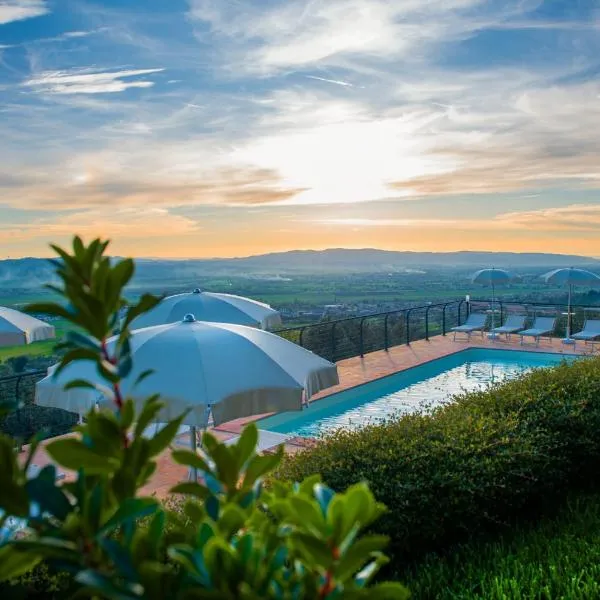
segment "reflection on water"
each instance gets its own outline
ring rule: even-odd
[[[369,398],[368,393],[363,399],[360,405],[345,409],[341,406],[336,407],[336,412],[309,422],[301,424],[290,433],[304,437],[315,437],[339,428],[356,428],[369,424],[373,424],[390,417],[413,412],[424,412],[447,403],[453,396],[462,392],[483,389],[491,384],[514,378],[530,370],[531,366],[514,363],[501,364],[487,361],[468,362],[389,394]]]

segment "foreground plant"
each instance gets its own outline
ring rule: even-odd
[[[256,453],[257,429],[249,425],[235,446],[226,447],[208,433],[203,438],[205,452],[202,456],[186,450],[172,450],[174,461],[201,471],[201,482],[183,482],[170,491],[184,499],[181,510],[172,510],[153,497],[140,496],[140,491],[156,470],[158,456],[169,447],[185,415],[168,423],[151,439],[143,435],[148,425],[156,420],[163,405],[158,397],[149,398],[138,412],[133,401],[122,396],[121,381],[131,373],[132,361],[129,325],[135,317],[153,307],[158,299],[146,295],[127,309],[115,344],[106,344],[126,304],[122,292],[135,271],[131,259],[111,263],[105,253],[107,243],[96,240],[88,246],[75,237],[71,254],[54,246],[60,258],[56,263],[62,286],[52,288],[66,300],[66,306],[50,303],[34,305],[29,310],[61,317],[76,326],[77,331],[69,333],[63,346],[66,352],[57,371],[78,360],[93,360],[105,385],[97,386],[85,381],[74,381],[72,387],[96,387],[113,401],[113,408],[90,412],[73,436],[50,442],[45,449],[58,466],[77,472],[73,480],[66,483],[56,481],[56,466],[48,465],[33,479],[26,475],[40,441],[34,438],[23,466],[18,463],[11,438],[0,437],[0,525],[16,517],[23,521],[25,535],[0,542],[0,581],[18,577],[43,561],[51,567],[72,574],[80,596],[123,600],[174,598],[265,599],[408,598],[407,590],[395,583],[370,584],[387,559],[382,552],[388,541],[384,536],[359,536],[384,510],[363,483],[337,495],[313,476],[299,484],[275,483],[267,491],[262,479],[276,468],[283,453],[260,456]]]

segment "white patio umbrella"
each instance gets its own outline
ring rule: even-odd
[[[31,344],[29,343],[55,338],[55,328],[51,325],[41,320],[16,310],[5,307],[0,307],[0,346],[9,346]]]
[[[582,269],[570,267],[557,269],[540,276],[547,282],[556,285],[564,285],[568,286],[568,301],[566,338],[562,339],[564,344],[571,344],[575,341],[571,337],[571,308],[572,290],[573,286],[596,287],[600,286],[600,277],[592,272]]]
[[[499,285],[503,285],[512,281],[516,281],[520,280],[520,276],[503,269],[497,269],[492,267],[480,270],[473,274],[471,278],[472,282],[492,287],[492,331],[495,327],[495,287]],[[496,334],[492,332],[488,337],[495,338]]]
[[[190,410],[183,423],[192,426],[192,447],[196,445],[196,428],[206,428],[211,414],[215,425],[239,418],[268,413],[298,410],[317,392],[339,383],[336,365],[291,342],[271,333],[254,328],[237,325],[196,321],[193,315],[186,315],[184,320],[176,323],[141,329],[132,332],[131,340],[134,368],[121,385],[124,395],[132,397],[139,407],[148,396],[158,393],[166,405],[156,420],[165,422]],[[57,396],[68,382],[78,379],[101,383],[95,365],[90,361],[79,361],[70,364],[54,378],[42,380],[36,387],[36,402],[41,405],[58,406]],[[139,375],[149,369],[155,371],[134,388],[134,384]],[[117,338],[110,338],[108,342],[109,351]],[[65,395],[65,406],[69,402]]]
[[[193,292],[169,296],[160,301],[153,309],[134,320],[130,328],[137,329],[181,321],[186,314],[194,314],[199,321],[229,323],[267,329],[272,329],[281,324],[281,318],[279,313],[269,305],[247,298],[235,295],[220,293],[204,292],[197,288]]]

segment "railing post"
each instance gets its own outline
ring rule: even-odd
[[[387,313],[384,319],[384,348],[387,352],[389,348],[388,325],[388,320],[390,313]]]
[[[460,300],[458,304],[457,315],[457,326],[460,326],[461,324],[461,313],[462,307],[465,302],[465,300]]]
[[[504,318],[504,306],[502,301],[501,300],[497,300],[498,303],[500,308],[500,326],[502,325]]]
[[[406,344],[410,346],[410,315],[412,308],[411,310],[410,308],[406,310],[405,317],[406,339]]]
[[[304,347],[303,343],[303,339],[305,328],[306,327],[302,327],[300,328],[299,339],[299,343],[300,347]]]
[[[362,358],[364,355],[364,336],[363,325],[366,318],[367,317],[362,317],[360,321],[359,340],[360,357]]]
[[[425,311],[425,340],[429,342],[429,311],[431,307],[429,306],[428,305]]]
[[[442,314],[442,335],[446,337],[446,309],[448,305],[448,303],[447,303],[443,305]]]
[[[336,350],[336,346],[335,329],[336,323],[334,320],[331,325],[331,361],[335,363]]]

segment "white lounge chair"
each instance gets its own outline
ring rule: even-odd
[[[600,337],[600,319],[586,319],[583,329],[579,332],[572,335],[571,337],[575,340],[583,341],[587,344],[588,342],[592,342]]]
[[[471,313],[468,317],[464,324],[453,328],[451,330],[454,334],[453,341],[456,341],[456,337],[457,333],[465,333],[469,341],[471,336],[474,332],[480,332],[482,337],[487,318],[487,315],[482,313]]]
[[[496,334],[504,334],[508,340],[510,338],[512,333],[517,333],[525,328],[526,316],[524,315],[514,315],[509,315],[506,320],[502,326],[496,327],[490,331]]]
[[[536,346],[539,346],[540,337],[547,337],[551,340],[551,335],[555,329],[556,321],[556,317],[536,317],[531,328],[519,332],[520,338],[520,344],[524,346],[524,337],[532,337]]]

